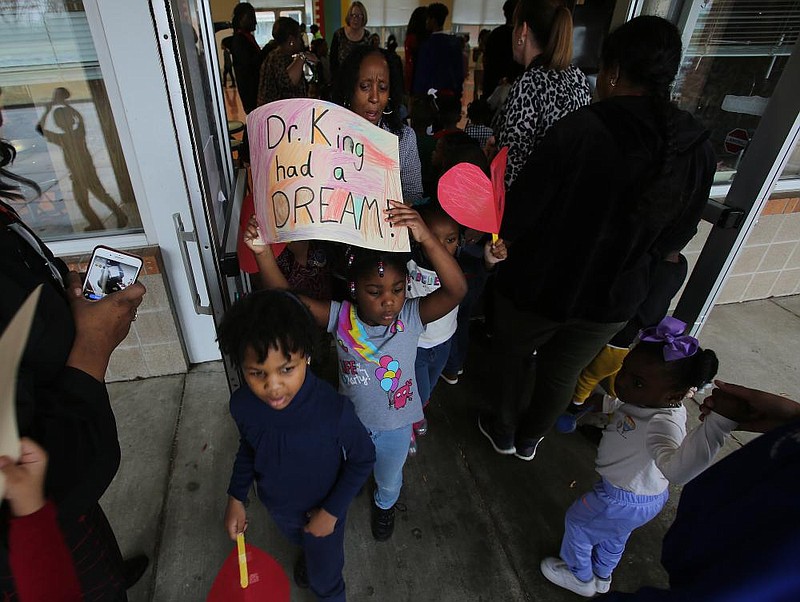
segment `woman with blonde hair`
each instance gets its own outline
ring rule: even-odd
[[[370,33],[365,27],[368,20],[367,10],[362,2],[355,0],[350,6],[345,17],[345,25],[334,32],[330,48],[330,63],[331,73],[335,77],[341,64],[354,47],[361,45],[369,45]]]
[[[493,123],[498,148],[509,147],[505,186],[510,187],[531,154],[549,128],[565,115],[591,102],[591,91],[585,75],[570,62],[572,58],[572,15],[562,0],[519,0],[513,18],[512,46],[514,60],[526,69],[522,76],[513,84],[506,101]]]

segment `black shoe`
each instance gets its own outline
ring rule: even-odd
[[[376,541],[385,541],[391,538],[394,530],[395,514],[395,506],[385,510],[378,507],[373,503],[372,508],[371,528],[373,536]]]
[[[149,560],[147,556],[143,554],[123,561],[123,576],[125,589],[129,589],[139,581],[149,566]]]
[[[307,572],[307,568],[305,556],[302,551],[294,565],[293,572],[293,577],[296,585],[301,588],[306,589],[309,587],[309,582]]]

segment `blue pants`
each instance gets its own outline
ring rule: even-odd
[[[479,252],[480,256],[476,258],[462,255],[458,260],[465,275],[468,287],[467,292],[459,306],[457,318],[457,330],[453,337],[449,355],[444,371],[449,374],[454,375],[463,368],[469,348],[469,323],[474,309],[486,284],[488,274],[483,266],[482,247]]]
[[[655,496],[637,495],[618,488],[603,479],[594,486],[593,490],[580,498],[568,509],[565,519],[565,532],[561,547],[560,555],[577,578],[585,582],[592,580],[593,574],[604,579],[609,578],[621,559],[626,542],[633,530],[647,523],[659,513],[668,499],[668,490]]]
[[[316,537],[303,531],[307,520],[304,513],[288,517],[272,515],[277,526],[288,540],[302,547],[306,562],[310,589],[316,595],[317,599],[329,602],[346,602],[345,585],[342,574],[344,563],[344,537],[346,516],[341,517],[337,522],[333,533],[326,537]]]
[[[376,461],[374,467],[374,477],[377,485],[374,497],[374,503],[381,509],[390,509],[397,501],[402,487],[403,477],[402,470],[407,457],[412,430],[412,425],[410,424],[393,430],[385,431],[371,431],[370,435],[375,447],[376,455]]]
[[[442,343],[431,348],[426,348],[418,347],[415,363],[415,372],[418,395],[424,407],[429,401],[433,390],[441,374],[448,359],[450,351],[452,338]]]

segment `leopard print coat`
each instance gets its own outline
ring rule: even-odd
[[[570,65],[566,70],[549,70],[539,66],[530,67],[513,85],[503,108],[494,119],[494,130],[497,134],[497,148],[509,147],[508,158],[505,177],[506,187],[510,187],[524,166],[532,152],[543,138],[550,127],[567,114],[591,102],[591,90],[585,75],[575,65]]]

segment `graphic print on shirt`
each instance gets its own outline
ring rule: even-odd
[[[626,433],[630,431],[635,430],[636,426],[634,419],[630,416],[623,416],[625,417],[617,421],[616,426],[617,431],[623,438],[627,438]]]
[[[398,361],[393,359],[390,355],[383,355],[380,360],[379,366],[375,371],[375,376],[379,380],[381,388],[389,395],[389,405],[397,409],[404,408],[413,397],[411,389],[412,382],[409,378],[402,387],[398,388],[402,372]]]
[[[379,349],[370,342],[367,333],[358,319],[355,306],[348,303],[347,311],[340,311],[337,332],[337,342],[345,352],[351,351],[368,362],[377,364],[374,374],[382,389],[387,395],[390,408],[400,409],[406,406],[413,398],[412,386],[413,382],[410,378],[401,386],[402,370],[398,361],[386,354],[378,358]],[[355,360],[340,360],[340,371],[342,382],[348,385],[369,385],[369,380],[366,370]],[[398,317],[389,329],[392,334],[402,333],[406,328]]]
[[[440,281],[437,274],[426,275],[418,269],[413,269],[409,271],[407,278],[409,282],[416,282],[436,288],[440,288]]]

